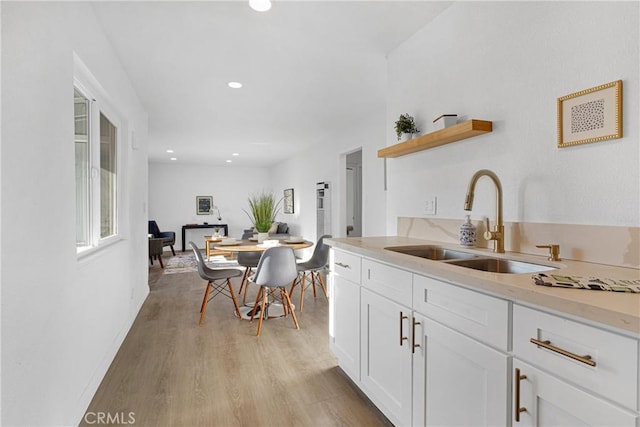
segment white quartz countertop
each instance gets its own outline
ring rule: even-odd
[[[383,248],[392,246],[425,245],[436,245],[450,249],[556,267],[557,269],[547,272],[556,274],[617,279],[640,279],[640,270],[607,265],[566,260],[556,262],[548,261],[545,255],[537,256],[508,252],[504,254],[495,254],[490,249],[468,248],[448,243],[413,238],[385,236],[387,237],[335,238],[325,239],[326,243],[335,248],[345,250],[390,264],[409,271],[491,294],[516,302],[535,305],[603,324],[640,336],[640,294],[580,289],[568,289],[535,285],[531,277],[532,273],[517,274],[491,273],[458,266],[386,250]]]

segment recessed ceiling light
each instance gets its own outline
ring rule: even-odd
[[[174,150],[170,149],[168,149],[167,148],[166,153],[174,153]]]
[[[237,89],[242,88],[243,84],[239,82],[235,82],[233,81],[228,83],[228,86],[231,88]]]
[[[229,159],[225,161],[227,162],[225,163],[230,163],[233,161]]]
[[[268,11],[271,7],[271,1],[269,0],[249,0],[249,3],[250,7],[256,11],[263,12]]]
[[[170,159],[171,161],[175,161],[178,159],[175,157],[171,157]]]
[[[232,153],[232,156],[239,156],[239,153]]]

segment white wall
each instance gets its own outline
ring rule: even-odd
[[[2,238],[2,424],[7,426],[70,425],[78,424],[148,292],[146,219],[145,204],[147,196],[147,118],[126,76],[103,33],[90,5],[83,3],[3,3],[2,8]],[[125,239],[78,261],[75,245],[75,189],[73,129],[73,54],[74,50],[86,64],[111,98],[122,118],[124,193],[120,222]],[[132,150],[130,136],[134,131],[139,150]]]
[[[388,145],[396,143],[392,124],[402,112],[414,113],[421,131],[433,131],[432,120],[444,113],[456,113],[465,117],[493,120],[494,133],[387,161],[389,184],[387,232],[395,235],[397,216],[423,217],[424,202],[430,195],[438,198],[437,217],[464,219],[463,202],[468,183],[475,170],[486,168],[495,171],[500,178],[504,189],[504,220],[534,222],[639,226],[640,198],[638,116],[639,51],[638,44],[638,2],[457,2],[389,55],[389,87],[386,124]],[[619,79],[624,83],[624,138],[561,149],[556,148],[556,101],[558,97]],[[486,216],[495,219],[495,193],[488,179],[482,178],[478,184],[472,218]]]
[[[296,154],[280,163],[271,170],[273,188],[280,192],[287,188],[294,188],[295,196],[295,214],[284,216],[293,227],[295,234],[300,234],[309,239],[317,240],[316,231],[316,182],[330,182],[332,201],[332,236],[346,236],[346,155],[362,147],[363,171],[363,236],[385,235],[385,202],[383,160],[377,158],[377,149],[384,146],[384,105],[363,114],[362,118],[354,122],[351,128],[343,129],[331,129],[320,139],[319,143],[310,149]],[[384,63],[379,68],[371,72],[385,73]]]
[[[188,223],[217,223],[217,217],[213,215],[196,215],[196,196],[212,196],[214,205],[219,207],[223,223],[228,224],[230,236],[240,238],[244,229],[251,227],[251,221],[243,209],[248,209],[248,196],[264,191],[272,191],[271,181],[268,168],[252,168],[217,166],[153,163],[149,164],[149,219],[155,219],[162,231],[174,231],[176,235],[176,250],[181,247],[181,227]],[[211,229],[187,230],[185,241],[192,240],[203,248],[204,243],[199,236],[210,235]],[[288,216],[281,213],[276,217],[278,221],[286,222]],[[282,197],[282,191],[276,191],[276,197]]]
[[[181,247],[181,226],[187,223],[218,222],[214,216],[195,215],[195,199],[196,195],[212,196],[215,204],[220,207],[223,218],[222,222],[229,224],[229,235],[240,238],[243,230],[251,225],[249,219],[243,210],[248,208],[247,199],[249,195],[263,190],[272,191],[278,198],[283,197],[283,189],[294,188],[294,214],[279,213],[276,220],[289,223],[291,234],[299,234],[310,240],[316,240],[316,183],[321,181],[330,182],[332,197],[332,221],[333,235],[346,235],[346,222],[338,220],[340,209],[344,210],[342,218],[346,218],[345,194],[346,154],[363,146],[363,228],[366,235],[383,235],[385,223],[383,161],[377,158],[377,149],[384,145],[384,108],[382,106],[354,123],[352,128],[331,130],[321,137],[319,143],[311,149],[295,154],[270,168],[252,168],[156,163],[149,164],[149,219],[155,219],[163,230],[176,231],[176,250]],[[186,240],[192,239],[198,243],[198,236],[210,234],[210,230],[189,230]],[[380,63],[380,72],[385,73],[384,62]]]

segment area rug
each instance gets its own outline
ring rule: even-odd
[[[192,272],[197,271],[197,262],[196,264],[195,254],[185,255],[180,254],[166,259],[165,262],[164,274],[172,274]],[[205,258],[205,262],[208,267],[213,268],[233,268],[244,269],[244,267],[239,266],[236,260],[229,260],[223,256],[218,255],[211,257],[210,261],[206,261],[206,255]]]

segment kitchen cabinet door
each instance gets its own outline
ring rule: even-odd
[[[622,426],[635,427],[638,420],[638,415],[631,412],[577,387],[564,382],[556,377],[541,371],[517,359],[514,359],[513,392],[514,409],[513,414],[514,421],[513,426],[521,427],[534,426],[544,427],[559,426]],[[516,421],[516,414],[520,416]]]
[[[334,355],[338,358],[340,367],[357,383],[359,379],[360,369],[360,286],[338,275],[334,274],[331,282],[330,305],[330,345]]]
[[[411,351],[410,330],[411,312],[408,308],[362,288],[361,293],[361,385],[367,395],[376,405],[394,424],[399,426],[411,424]]]
[[[505,354],[493,349],[424,316],[415,314],[415,324],[416,348],[413,357],[413,425],[428,426],[490,426],[507,425],[509,420],[508,404],[509,402],[508,383],[509,357]]]

